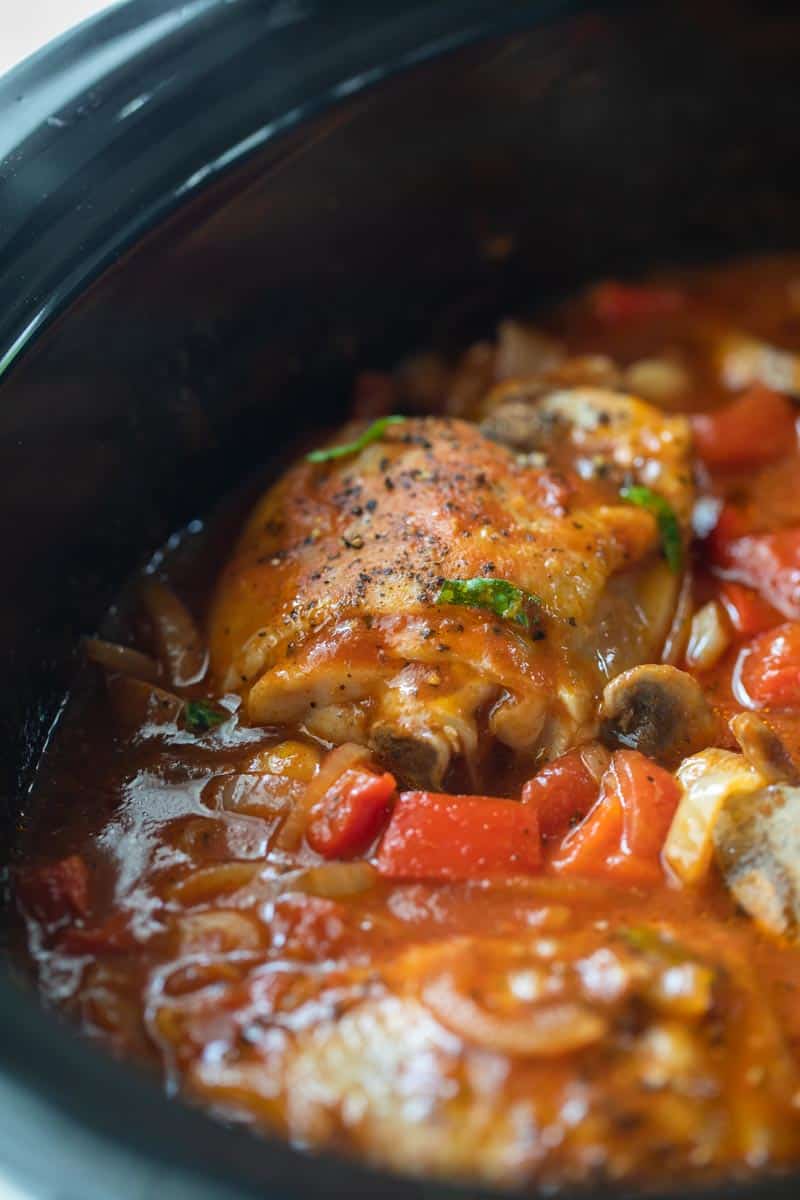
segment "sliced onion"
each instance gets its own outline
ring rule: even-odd
[[[231,862],[200,868],[167,888],[168,897],[187,907],[213,900],[222,895],[227,895],[250,883],[258,873],[264,869],[263,861]]]
[[[366,747],[353,743],[345,743],[332,751],[323,762],[316,776],[312,779],[288,816],[276,839],[276,845],[281,849],[289,851],[297,849],[304,835],[311,811],[328,790],[346,770],[369,757],[369,751]]]
[[[292,872],[291,877],[281,881],[281,891],[295,891],[314,896],[333,899],[345,896],[360,894],[374,886],[378,878],[377,870],[370,864],[364,861],[358,862],[332,862],[305,869],[296,873]]]
[[[611,752],[598,741],[590,741],[578,747],[582,763],[598,784],[608,768],[611,758]]]
[[[263,941],[263,928],[250,917],[234,910],[214,910],[188,914],[181,918],[178,925],[181,955],[194,954],[226,954],[242,950],[247,951],[259,949]]]
[[[687,666],[701,670],[709,670],[716,664],[729,647],[731,640],[731,633],[729,625],[720,605],[712,600],[700,608],[692,617],[686,654]]]
[[[86,637],[83,642],[84,649],[88,658],[107,670],[117,672],[152,683],[158,682],[160,675],[160,667],[155,659],[135,649],[97,638]]]
[[[724,804],[731,795],[759,790],[764,784],[764,779],[747,761],[742,754],[715,748],[711,748],[685,759],[677,771],[677,778],[683,793],[664,844],[663,857],[678,878],[686,884],[697,883],[706,873],[713,857],[713,828]]]
[[[492,1051],[528,1057],[554,1057],[582,1049],[601,1040],[607,1031],[608,1025],[604,1017],[581,1004],[565,1001],[530,1008],[524,1015],[501,1015],[489,1012],[469,995],[458,988],[451,974],[444,973],[428,982],[423,991],[423,1000],[441,1023],[462,1038]]]
[[[241,972],[236,963],[219,958],[205,959],[201,956],[196,956],[187,962],[178,959],[164,978],[163,989],[165,995],[174,999],[180,999],[210,988],[215,984],[236,983],[241,977]],[[182,1035],[183,1031],[179,1023],[178,1008],[165,1004],[154,1018],[160,1031],[167,1039],[178,1040]],[[160,1015],[164,1014],[163,1024]]]
[[[661,661],[665,664],[675,666],[682,660],[690,633],[693,605],[692,571],[685,571],[683,576],[675,605],[672,622],[666,637],[662,651]]]
[[[282,776],[249,772],[219,776],[209,781],[203,792],[204,803],[215,809],[223,809],[228,812],[256,817],[273,822],[287,814],[291,806],[303,793],[302,785]]]
[[[254,772],[277,775],[303,783],[308,783],[313,779],[319,769],[320,753],[315,746],[293,739],[289,739],[258,751],[249,765],[248,770]]]
[[[626,383],[632,393],[653,404],[667,404],[676,401],[688,391],[690,384],[688,373],[683,366],[673,360],[654,358],[645,358],[630,364],[625,373]]]
[[[118,723],[129,731],[141,730],[144,725],[158,726],[176,724],[184,711],[184,702],[176,695],[141,679],[125,674],[112,674],[107,681],[108,693],[114,715]]]
[[[147,577],[141,588],[142,601],[153,627],[154,637],[159,655],[174,686],[186,687],[201,681],[206,673],[208,662],[208,653],[192,615],[183,603],[168,586],[154,577]]]

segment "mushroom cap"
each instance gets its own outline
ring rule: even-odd
[[[691,675],[672,666],[661,664],[647,664],[623,672],[605,687],[600,712],[600,739],[611,748],[623,747],[637,750],[669,769],[675,769],[683,759],[715,741],[718,733],[718,721],[699,684]]]

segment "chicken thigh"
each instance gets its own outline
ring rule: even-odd
[[[521,394],[499,396],[483,425],[441,417],[419,417],[385,425],[376,439],[345,449],[364,426],[345,428],[336,455],[298,463],[264,495],[252,514],[217,588],[210,615],[211,666],[219,689],[241,693],[251,722],[272,727],[301,722],[310,733],[334,745],[349,740],[368,745],[409,785],[441,787],[454,764],[477,786],[496,747],[528,764],[549,758],[594,732],[599,694],[613,675],[658,656],[672,620],[681,574],[664,559],[659,522],[650,510],[624,501],[619,492],[632,484],[646,485],[667,500],[684,530],[691,506],[688,423],[631,397],[590,387],[527,400]]]

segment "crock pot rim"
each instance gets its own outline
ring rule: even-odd
[[[130,0],[88,19],[33,54],[0,78],[0,187],[3,191],[4,217],[0,230],[0,380],[50,323],[108,267],[183,204],[282,135],[329,108],[402,72],[478,41],[597,7],[588,0],[521,0],[498,9],[497,0],[409,0],[382,0],[380,7],[361,0],[343,0],[338,4],[283,0],[267,8],[257,0]],[[225,36],[244,48],[256,27],[269,34],[271,58],[248,123],[216,113],[214,139],[197,137],[209,114],[200,114],[179,132],[189,147],[182,159],[157,162],[155,148],[143,146],[152,166],[142,173],[135,194],[119,195],[112,174],[103,172],[102,149],[130,145],[132,156],[144,153],[137,125],[118,120],[121,113],[133,114],[144,96],[158,105],[158,120],[169,125],[170,87],[185,95],[209,64],[195,53],[199,35],[207,47]],[[48,226],[59,225],[60,242],[48,247],[46,271],[31,282],[30,260],[37,248],[28,235],[46,211]],[[273,86],[268,77],[301,36],[303,57],[294,56],[291,95],[284,82]],[[87,143],[97,149],[90,167],[70,176],[70,156]],[[40,157],[46,153],[49,171],[63,176],[44,190],[37,177]],[[343,46],[334,66],[326,63],[332,38]],[[56,187],[67,178],[70,185],[60,205]],[[113,89],[116,123],[103,96]],[[297,102],[305,80],[315,85]],[[114,212],[120,219],[109,229],[107,213]],[[607,9],[627,0],[603,0]]]

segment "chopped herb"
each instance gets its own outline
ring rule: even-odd
[[[391,415],[376,419],[357,439],[345,444],[310,452],[306,457],[308,462],[321,463],[337,459],[358,453],[369,445],[381,439],[387,427],[404,421],[406,418],[400,415]]]
[[[678,519],[672,507],[664,498],[645,486],[633,485],[622,488],[620,494],[622,498],[651,512],[656,518],[660,534],[664,556],[671,570],[676,573],[681,570],[683,563],[683,544]]]
[[[186,703],[184,713],[184,726],[191,733],[202,733],[207,732],[225,721],[230,714],[208,701],[202,700],[193,700]]]
[[[620,929],[620,936],[633,950],[679,965],[694,959],[693,953],[680,943],[651,926],[641,925]]]
[[[531,630],[531,612],[539,603],[538,598],[524,591],[509,581],[493,578],[476,577],[468,579],[458,579],[444,580],[435,601],[441,605],[457,605],[485,609],[500,617],[518,624],[527,630]]]

